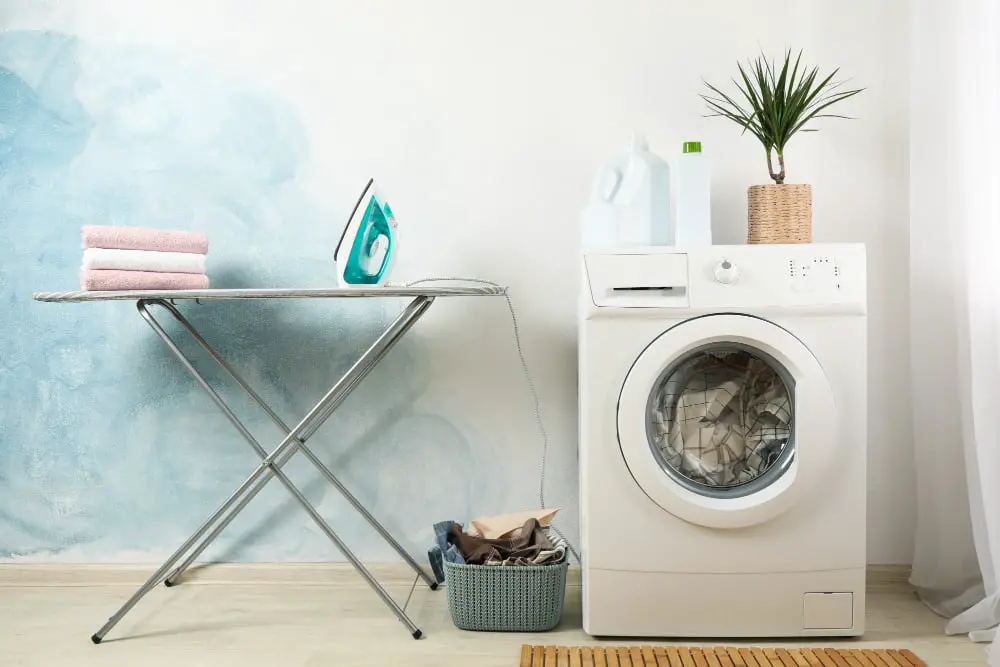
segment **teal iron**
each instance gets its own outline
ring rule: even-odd
[[[398,241],[396,220],[389,205],[376,186],[374,179],[370,179],[358,200],[337,245],[334,258],[337,265],[339,287],[360,287],[381,285],[385,283],[392,268]]]

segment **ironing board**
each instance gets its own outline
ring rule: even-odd
[[[310,517],[407,628],[414,639],[420,639],[422,632],[282,471],[283,467],[299,450],[432,590],[437,588],[436,582],[306,445],[307,441],[331,415],[349,394],[427,310],[437,297],[480,296],[502,296],[506,291],[498,286],[471,287],[403,287],[275,289],[236,289],[42,292],[32,295],[36,301],[60,303],[98,302],[116,300],[135,301],[139,313],[257,454],[262,462],[222,504],[150,577],[91,638],[96,645],[145,595],[162,581],[167,586],[174,586],[183,573],[272,478],[278,478]],[[294,427],[289,427],[199,333],[177,308],[177,301],[201,301],[276,299],[384,298],[403,297],[413,299],[361,356]],[[150,306],[162,308],[214,359],[225,372],[267,415],[286,435],[270,452],[261,445],[153,316]]]

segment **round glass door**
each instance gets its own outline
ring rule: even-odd
[[[665,473],[693,492],[719,498],[739,497],[754,493],[778,479],[789,467],[794,457],[793,418],[794,380],[785,368],[770,355],[745,345],[730,343],[714,343],[693,350],[665,369],[651,389],[647,411],[647,433],[654,456]]]
[[[708,527],[735,528],[765,522],[790,508],[810,489],[819,489],[836,459],[837,439],[836,408],[830,384],[818,361],[800,340],[777,324],[750,315],[718,314],[687,319],[658,335],[638,356],[624,379],[619,397],[617,418],[619,445],[629,472],[644,493],[663,509],[687,521]]]

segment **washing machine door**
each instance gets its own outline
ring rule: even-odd
[[[622,386],[617,415],[620,449],[632,476],[648,497],[668,512],[690,522],[713,528],[743,527],[768,521],[789,508],[805,491],[820,492],[837,444],[835,403],[830,383],[816,358],[800,340],[779,325],[757,317],[735,314],[714,314],[687,320],[662,333],[637,357]]]

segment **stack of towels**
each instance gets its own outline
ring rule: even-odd
[[[83,260],[80,277],[82,290],[89,291],[209,289],[209,280],[206,274],[207,236],[195,232],[109,226],[82,226]]]

